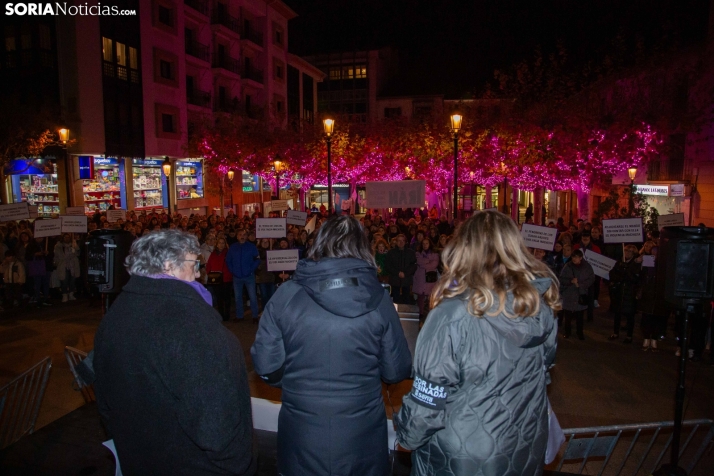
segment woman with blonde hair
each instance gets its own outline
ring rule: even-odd
[[[546,265],[528,253],[515,223],[506,215],[493,211],[484,211],[470,218],[458,227],[442,254],[444,272],[431,293],[432,310],[418,338],[414,360],[414,385],[396,418],[398,441],[404,447],[412,450],[412,475],[468,475],[537,474],[542,471],[548,435],[546,383],[548,379],[547,370],[555,357],[557,330],[552,312],[560,308],[557,279]]]

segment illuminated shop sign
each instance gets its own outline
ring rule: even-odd
[[[639,194],[651,196],[669,196],[669,185],[634,185],[634,192]]]

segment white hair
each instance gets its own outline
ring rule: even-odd
[[[194,235],[175,229],[164,229],[147,234],[133,242],[130,252],[125,261],[125,266],[130,275],[147,276],[160,274],[165,272],[165,263],[169,262],[171,266],[179,266],[188,254],[200,255],[200,244]]]

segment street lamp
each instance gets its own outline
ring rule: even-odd
[[[229,169],[226,175],[229,181],[230,197],[230,207],[232,211],[234,206],[233,201],[232,188],[233,180],[235,176],[235,171],[231,169]]]
[[[332,210],[332,188],[331,165],[331,137],[334,131],[335,122],[332,118],[327,118],[323,120],[324,130],[326,136],[327,156],[327,175],[328,197],[328,217]]]
[[[458,134],[461,128],[463,115],[457,114],[453,114],[451,117],[451,127],[453,135],[454,145],[454,161],[453,200],[453,209],[452,218],[455,220],[457,216],[458,202],[458,174],[457,170],[458,148]]]
[[[66,206],[70,206],[71,201],[70,172],[69,160],[68,145],[70,138],[70,130],[67,128],[60,128],[57,132],[59,145],[62,149],[64,154],[65,172],[66,180],[65,178],[66,194]]]
[[[58,132],[60,143],[61,141],[64,146],[68,143],[69,139],[69,129],[65,128],[61,128]]]
[[[280,189],[279,184],[280,186],[279,178],[280,170],[281,172],[282,163],[277,157],[274,161],[274,165],[276,182],[276,199],[280,199]]]
[[[171,210],[171,178],[172,164],[168,156],[165,156],[164,160],[162,163],[162,168],[163,172],[166,177],[167,181],[168,195],[167,193],[168,203],[168,213],[170,217],[172,215]]]
[[[633,216],[634,212],[634,182],[636,175],[637,171],[637,167],[633,166],[628,168],[628,175],[631,181],[630,187],[629,204],[630,209],[629,216]]]
[[[473,215],[475,211],[474,200],[474,194],[475,196],[474,187],[474,171],[470,171],[471,187],[471,214]]]

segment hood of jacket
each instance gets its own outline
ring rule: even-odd
[[[535,347],[541,345],[546,339],[550,333],[555,323],[551,309],[541,302],[538,314],[534,316],[509,318],[502,313],[496,316],[484,316],[485,321],[494,328],[497,332],[517,346],[523,348]],[[542,296],[548,290],[552,282],[550,278],[538,278],[530,282]],[[513,295],[509,293],[507,299],[505,310],[513,315]]]
[[[303,287],[309,296],[320,306],[330,313],[349,318],[354,318],[375,310],[383,299],[385,291],[377,279],[376,269],[363,260],[352,258],[324,258],[319,261],[304,259],[298,262],[292,281]]]

